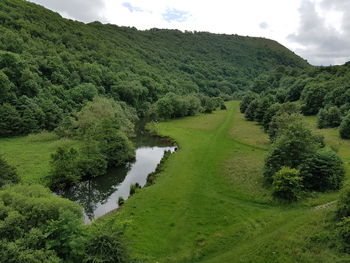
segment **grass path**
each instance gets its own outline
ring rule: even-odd
[[[334,200],[335,194],[320,195],[293,206],[280,206],[271,202],[269,192],[261,186],[261,170],[268,146],[266,135],[253,123],[245,122],[238,110],[238,102],[229,102],[227,111],[218,111],[210,115],[203,115],[160,123],[157,127],[160,134],[170,136],[178,142],[180,150],[169,159],[163,172],[155,185],[144,189],[128,200],[124,208],[117,213],[106,218],[106,222],[127,222],[126,237],[130,242],[131,254],[142,262],[182,262],[301,262],[336,262],[344,257],[318,243],[311,242],[311,237],[318,234],[327,223],[326,220],[329,209],[310,209],[314,206]]]

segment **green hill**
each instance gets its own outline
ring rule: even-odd
[[[273,40],[233,35],[220,35],[203,32],[181,32],[177,30],[163,30],[155,29],[141,31],[131,28],[106,25],[96,22],[89,24],[63,19],[60,15],[35,4],[20,0],[2,0],[0,6],[0,113],[13,118],[0,120],[8,126],[2,128],[19,126],[24,128],[12,133],[22,134],[41,129],[53,129],[68,113],[79,109],[96,95],[102,95],[125,101],[140,112],[147,112],[151,105],[168,92],[173,92],[178,94],[201,93],[211,96],[225,96],[247,88],[255,77],[280,65],[295,68],[305,68],[310,67],[307,62]]]

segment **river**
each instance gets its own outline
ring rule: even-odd
[[[148,175],[154,171],[163,157],[165,151],[169,151],[174,152],[176,148],[168,139],[151,135],[143,129],[143,124],[138,124],[137,133],[134,142],[136,149],[136,159],[122,167],[110,169],[106,175],[82,182],[64,191],[61,195],[81,205],[84,209],[84,220],[87,225],[93,220],[108,213],[109,212],[118,208],[118,200],[120,196],[126,200],[128,199],[131,185],[137,183],[142,187],[146,184]]]

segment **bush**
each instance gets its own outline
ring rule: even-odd
[[[125,201],[123,197],[119,197],[118,200],[118,205],[121,206],[123,205]]]
[[[51,155],[51,160],[50,164],[51,168],[49,176],[49,186],[53,189],[61,189],[74,184],[78,182],[81,178],[80,172],[78,168],[78,152],[73,148],[65,148],[59,147],[55,153]]]
[[[336,224],[337,230],[337,234],[341,241],[342,241],[341,244],[343,250],[348,253],[350,252],[350,216],[346,216],[348,217],[343,217],[340,222]]]
[[[299,171],[295,169],[293,169],[286,167],[282,167],[282,169],[275,173],[273,177],[273,196],[276,198],[285,200],[289,202],[292,202],[298,200],[300,196],[300,194],[302,190],[302,178]]]
[[[303,178],[304,186],[306,189],[318,191],[335,190],[340,188],[344,179],[345,173],[342,161],[333,150],[325,150],[319,151],[311,155],[304,160],[300,166],[300,171]]]
[[[270,123],[269,124],[268,130],[267,132],[271,141],[274,141],[279,134],[283,133],[284,130],[288,128],[291,124],[299,122],[303,121],[302,120],[302,115],[300,114],[296,114],[280,113],[282,114],[277,114],[272,118]]]
[[[14,186],[7,186],[2,190],[0,190],[0,246],[1,262],[27,262],[31,263],[46,262],[82,262],[78,260],[83,244],[82,239],[83,235],[82,230],[82,212],[80,207],[75,203],[52,194],[48,189],[38,185],[16,185]]]
[[[263,121],[262,120],[262,125],[265,131],[267,131],[269,128],[270,122],[271,122],[273,117],[278,113],[281,108],[281,104],[277,103],[275,103],[270,106],[264,114]]]
[[[17,173],[15,168],[9,165],[6,161],[1,155],[0,157],[0,188],[5,185],[8,184],[14,184],[18,183],[20,179]]]
[[[337,203],[336,215],[338,219],[340,219],[344,217],[350,217],[350,187],[348,186],[341,193],[339,201]]]
[[[240,111],[241,113],[245,113],[246,110],[251,102],[257,98],[258,98],[258,95],[255,93],[250,92],[245,95],[240,103]]]
[[[340,125],[339,130],[339,131],[341,138],[346,139],[350,139],[350,113],[348,113],[348,115],[344,117]]]
[[[139,188],[140,190],[141,186],[137,183],[133,184],[131,184],[130,187],[130,195],[132,195],[136,193]]]
[[[121,239],[122,233],[117,229],[112,229],[103,225],[99,224],[95,224],[89,229],[87,237],[85,244],[85,253],[83,262],[88,263],[95,263],[99,262],[112,263],[119,263],[128,262],[127,259],[126,250]]]
[[[318,123],[318,127],[321,128],[334,127],[338,127],[340,124],[342,119],[341,117],[341,113],[338,107],[332,107],[327,110],[328,109],[320,109],[320,110],[317,116]]]
[[[298,168],[299,165],[303,163],[305,159],[315,152],[321,147],[320,138],[312,134],[311,130],[306,127],[302,122],[295,122],[290,124],[289,124],[277,138],[273,145],[271,150],[268,155],[265,161],[264,171],[264,175],[268,182],[272,182],[272,176],[284,166],[292,168]]]
[[[259,99],[256,99],[252,101],[247,108],[245,112],[245,116],[246,120],[253,121],[255,120],[256,115],[256,111],[259,105]]]
[[[78,166],[81,176],[88,178],[100,176],[106,174],[107,168],[108,167],[107,158],[103,153],[99,145],[99,142],[91,140],[86,140],[82,145],[78,162]]]

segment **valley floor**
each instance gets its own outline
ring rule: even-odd
[[[245,121],[239,111],[239,102],[227,103],[228,111],[218,111],[209,115],[201,115],[157,124],[158,133],[175,138],[181,149],[171,157],[166,164],[165,171],[160,175],[155,185],[145,188],[127,201],[125,205],[119,212],[106,217],[99,223],[112,224],[125,224],[126,238],[129,243],[131,255],[143,262],[204,262],[208,263],[241,262],[344,262],[350,258],[324,245],[324,232],[334,208],[333,202],[316,210],[314,207],[334,201],[339,193],[314,194],[306,200],[294,205],[279,205],[271,200],[269,190],[262,187],[262,168],[269,145],[266,134],[254,123]],[[326,141],[332,143],[333,131],[322,130],[326,137]],[[345,151],[348,141],[338,145],[340,155],[346,155]],[[309,119],[313,126],[315,119]]]
[[[271,200],[269,190],[262,186],[262,169],[269,146],[268,138],[261,128],[254,123],[245,121],[243,115],[239,113],[239,101],[227,102],[227,110],[221,110],[210,114],[174,120],[156,124],[157,133],[174,138],[181,148],[166,161],[164,173],[159,174],[156,184],[143,189],[130,198],[118,212],[109,214],[95,223],[110,225],[110,229],[123,224],[131,256],[140,262],[179,263],[199,262],[203,263],[260,262],[350,262],[350,257],[326,246],[329,230],[327,230],[334,208],[334,202],[340,193],[313,194],[308,198],[294,205],[280,205]],[[16,166],[23,182],[45,183],[45,177],[49,169],[50,153],[54,152],[58,146],[67,145],[79,146],[77,142],[53,137],[49,134],[0,139],[0,151],[11,164]],[[349,178],[350,141],[340,140],[336,129],[316,129],[314,116],[305,118],[315,130],[325,136],[327,145],[337,150],[345,162]]]

